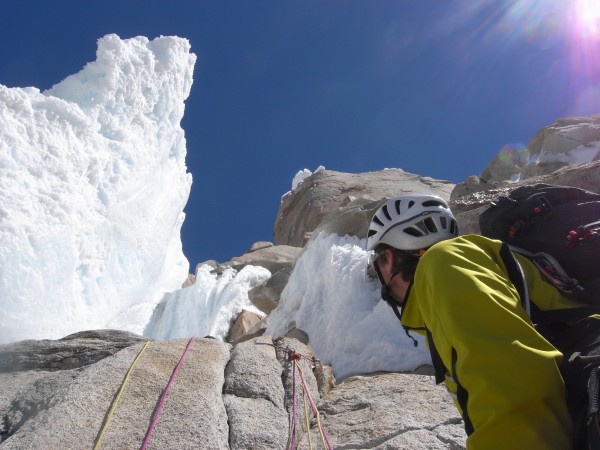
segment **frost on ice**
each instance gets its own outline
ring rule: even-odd
[[[178,288],[186,278],[189,265],[181,249],[180,229],[192,181],[185,165],[186,147],[184,133],[180,126],[184,111],[184,102],[191,90],[195,57],[187,40],[174,37],[121,39],[114,34],[98,40],[97,60],[44,93],[35,88],[10,88],[0,85],[0,257],[0,342],[29,338],[58,338],[76,330],[99,328],[118,323],[124,329],[139,331],[164,293]]]
[[[163,300],[157,306],[143,334],[156,339],[165,339],[184,338],[192,336],[202,337],[207,335],[224,340],[228,334],[231,324],[243,309],[253,312],[261,316],[265,315],[251,303],[248,297],[248,291],[266,281],[271,275],[270,271],[265,268],[257,266],[247,266],[238,272],[231,268],[227,268],[221,276],[211,273],[212,268],[208,265],[200,265],[196,273],[196,281],[193,285],[166,295]]]
[[[407,337],[392,310],[381,298],[378,283],[368,279],[366,272],[368,258],[364,240],[349,236],[343,237],[322,232],[311,242],[297,261],[277,307],[268,318],[268,326],[265,334],[275,336],[284,335],[291,327],[298,327],[310,335],[310,344],[323,362],[331,364],[339,380],[355,374],[383,371],[413,370],[421,365],[431,363],[429,354],[420,336],[414,336],[421,344],[415,349],[411,340]]]
[[[296,189],[306,178],[310,177],[313,173],[308,169],[306,168],[297,172],[292,181],[292,185],[291,189],[292,191]],[[319,166],[315,171],[314,173],[318,172],[322,170],[326,170],[324,166]]]

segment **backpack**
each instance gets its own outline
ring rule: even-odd
[[[506,196],[502,196],[479,216],[479,225],[483,236],[501,240],[513,246],[535,253],[541,253],[552,256],[569,276],[577,280],[578,291],[569,293],[590,304],[600,304],[600,195],[574,187],[556,186],[545,184],[518,187]]]
[[[561,369],[567,392],[567,404],[575,426],[575,449],[600,449],[600,317],[589,317],[600,312],[600,195],[576,188],[538,184],[517,188],[507,196],[503,196],[480,215],[481,235],[505,241],[501,255],[511,280],[520,294],[523,303],[538,331],[564,355]],[[587,306],[564,310],[542,311],[529,301],[525,279],[517,261],[514,257],[514,252],[523,254],[532,260],[548,281],[567,294],[591,304]]]

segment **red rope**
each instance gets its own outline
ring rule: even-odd
[[[303,375],[302,370],[298,366],[299,374],[300,378],[305,392],[308,398],[314,414],[317,419],[318,426],[325,445],[328,450],[332,450],[333,448],[331,444],[327,434],[324,428],[321,423],[318,410],[313,400]]]
[[[148,429],[140,450],[144,450],[147,445],[158,420],[158,418],[162,409],[169,391],[174,380],[195,338],[196,337],[192,337],[189,341],[178,363],[175,368],[163,393],[161,399],[157,408],[153,416],[149,429]]]
[[[296,408],[296,370],[298,371],[302,384],[304,392],[308,399],[312,409],[317,419],[318,426],[325,448],[329,450],[333,449],[326,432],[320,421],[318,410],[313,400],[303,375],[301,368],[297,364],[302,357],[309,360],[309,358],[288,347],[283,348],[279,347],[285,352],[288,358],[292,363],[292,433],[289,450],[295,450],[296,446],[295,438],[297,417]],[[315,365],[317,361],[313,356],[312,360]]]
[[[294,358],[292,361],[292,397],[293,401],[292,412],[292,426],[290,450],[295,450],[296,446],[295,440],[297,419],[296,412],[296,361]]]

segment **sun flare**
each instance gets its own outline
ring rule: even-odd
[[[575,13],[581,33],[588,36],[596,37],[600,36],[600,1],[596,0],[577,0],[575,3]]]

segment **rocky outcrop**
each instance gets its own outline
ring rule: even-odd
[[[242,338],[247,335],[250,330],[261,321],[261,317],[255,313],[246,310],[242,310],[232,325],[226,340],[228,342],[234,343]]]
[[[596,193],[600,193],[600,124],[600,115],[557,119],[553,125],[543,128],[536,133],[525,150],[509,149],[496,156],[484,170],[481,175],[468,177],[465,182],[457,184],[451,193],[450,204],[457,218],[461,234],[480,232],[478,221],[479,214],[493,201],[503,194],[519,186],[540,183],[577,187]]]
[[[274,246],[268,246],[253,250],[241,256],[232,258],[232,260],[223,264],[223,266],[229,266],[239,271],[246,265],[252,265],[264,267],[272,273],[275,273],[283,269],[292,270],[295,261],[302,250],[297,247],[286,245],[276,245]]]
[[[319,402],[320,417],[334,446],[356,444],[355,448],[404,448],[411,443],[423,445],[446,443],[441,447],[409,447],[414,448],[464,448],[465,437],[460,420],[447,394],[433,383],[431,377],[402,374],[388,374],[350,379],[335,388],[330,367],[321,367],[308,346],[294,339],[263,337],[248,340],[233,346],[215,339],[148,341],[133,334],[105,330],[81,333],[58,341],[23,341],[0,346],[0,441],[2,449],[91,448],[101,438],[100,448],[140,448],[159,401],[177,364],[182,361],[149,441],[149,448],[286,449],[288,444],[294,392],[299,406],[302,397],[299,378],[295,380],[290,355],[296,355],[311,397]],[[308,434],[302,428],[304,409],[297,406],[299,448],[308,448]],[[314,418],[311,412],[311,437],[318,436]],[[58,357],[47,349],[57,349]],[[125,380],[122,394],[118,393]],[[100,433],[107,422],[105,433]],[[110,415],[111,405],[116,405]]]
[[[264,241],[258,241],[251,245],[251,246],[246,253],[251,253],[255,251],[260,250],[264,248],[272,247],[273,243],[272,242]]]
[[[595,162],[564,167],[550,174],[538,176],[514,183],[505,182],[496,187],[485,189],[475,192],[465,192],[464,185],[457,185],[451,196],[450,205],[456,217],[461,234],[480,233],[478,219],[480,214],[485,208],[499,197],[520,186],[541,183],[576,187],[600,194],[600,160]]]
[[[31,370],[38,370],[51,372],[61,370],[78,369],[99,361],[137,343],[145,342],[147,339],[132,333],[116,330],[81,331],[58,340],[35,340],[12,343],[3,346],[0,355],[0,373],[11,372],[21,372]]]
[[[557,119],[555,123],[539,130],[530,141],[526,148],[507,148],[502,150],[486,167],[478,177],[474,176],[470,177],[463,183],[457,185],[453,198],[480,191],[485,190],[487,186],[491,188],[501,186],[511,181],[526,181],[530,184],[532,178],[551,174],[564,167],[573,166],[593,162],[600,159],[600,114],[584,117],[574,117]]]
[[[589,149],[590,153],[586,156],[589,160],[580,162],[590,162],[597,159],[600,151],[596,143],[600,141],[600,115],[593,115],[585,117],[573,117],[557,119],[554,124],[540,129],[529,142],[527,147],[532,161],[540,160],[543,155],[553,155],[552,159],[561,160],[563,155],[567,155],[575,150],[580,150]]]
[[[276,350],[271,339],[259,338],[259,340],[250,340],[236,346],[232,352],[232,358],[227,367],[225,381],[223,388],[224,400],[228,412],[230,428],[230,448],[248,449],[253,448],[284,448],[288,440],[288,414],[286,410],[285,386],[282,380],[288,375],[283,373],[283,368],[276,356]]]
[[[277,307],[281,294],[289,279],[292,270],[286,268],[276,272],[265,282],[261,285],[251,289],[248,293],[249,300],[258,308],[266,314],[268,314]]]
[[[435,385],[430,376],[398,373],[388,373],[348,378],[323,398],[319,406],[322,416],[323,423],[334,448],[363,449],[409,449],[413,450],[452,449],[465,449],[466,438],[461,421],[454,406],[445,400],[445,389]],[[309,449],[304,440],[298,448]],[[314,425],[312,435],[319,435]]]
[[[492,185],[494,185],[502,181],[510,180],[520,175],[521,172],[528,162],[528,152],[525,151],[516,147],[510,147],[504,149],[484,168],[479,177],[482,182]]]
[[[103,448],[137,448],[141,444],[159,399],[186,345],[186,339],[151,343],[145,347],[139,339],[133,338],[127,347],[85,366],[48,372],[37,368],[13,371],[1,371],[0,382],[3,386],[0,401],[2,449],[92,448],[99,435],[105,417],[128,370],[141,350],[146,349],[133,370],[103,438]],[[161,423],[152,436],[152,447],[157,448],[189,448],[193,442],[214,442],[215,448],[226,448],[228,441],[227,416],[221,393],[226,363],[229,361],[230,345],[211,339],[195,341],[189,352],[161,416]],[[93,336],[80,335],[77,340],[77,347],[73,346],[73,359],[88,338],[93,352],[100,340],[112,346],[111,336],[97,331]],[[22,354],[33,353],[38,345],[34,340],[8,344]],[[7,347],[1,346],[0,354],[4,354]],[[98,352],[95,360],[106,353]],[[39,367],[47,365],[42,358]]]
[[[373,202],[405,192],[418,191],[432,192],[447,200],[455,184],[450,182],[412,174],[399,169],[389,169],[380,171],[356,174],[344,173],[327,170],[319,170],[301,182],[297,188],[282,198],[274,229],[275,244],[303,247],[317,227],[322,224],[328,231],[338,230],[340,234],[367,235],[364,220],[378,205]],[[327,219],[329,213],[335,214]]]

